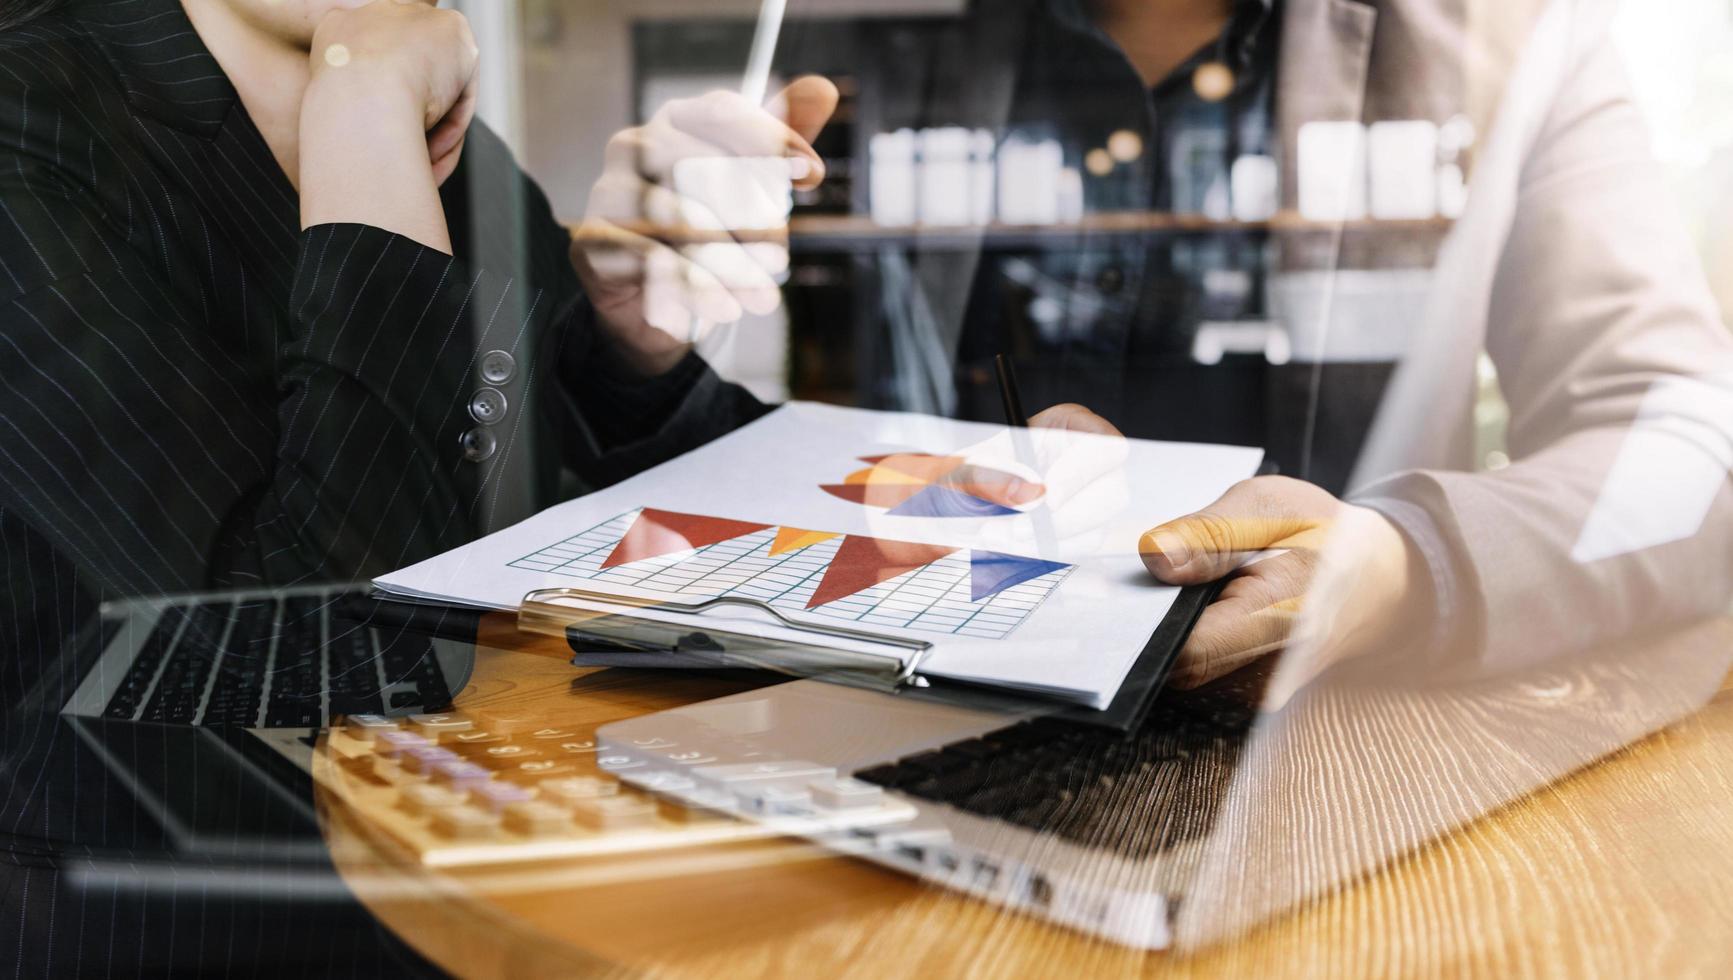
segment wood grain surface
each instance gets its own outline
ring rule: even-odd
[[[588,868],[581,886],[559,867],[433,873],[370,843],[367,817],[323,800],[327,833],[344,877],[381,920],[445,969],[464,976],[1135,976],[1726,976],[1733,966],[1733,695],[1721,686],[1733,646],[1733,623],[1719,621],[1565,670],[1454,686],[1324,685],[1259,725],[1201,861],[1198,893],[1182,908],[1180,930],[1200,946],[1193,951],[1145,953],[1115,946],[796,842],[769,841],[629,859],[603,882]],[[545,656],[483,652],[459,706],[499,727],[603,723],[741,690],[737,683],[674,673],[576,670]],[[1601,756],[1678,699],[1709,702],[1678,723]]]

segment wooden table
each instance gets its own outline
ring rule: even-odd
[[[1192,953],[1142,953],[1123,949],[796,842],[777,840],[682,853],[674,873],[624,873],[615,882],[572,887],[552,868],[525,869],[521,886],[502,890],[475,872],[434,873],[366,848],[363,816],[326,805],[327,834],[345,878],[378,918],[435,962],[458,975],[515,977],[631,973],[684,976],[1222,975],[1245,976],[1724,976],[1733,973],[1733,690],[1724,685],[1701,712],[1537,790],[1248,932]],[[740,686],[689,675],[577,671],[556,659],[483,651],[459,706],[503,723],[601,723],[732,692]],[[1721,621],[1691,638],[1699,650],[1733,649],[1733,626]]]

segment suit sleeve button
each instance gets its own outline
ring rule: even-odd
[[[464,455],[469,461],[478,463],[489,459],[497,450],[497,440],[491,431],[481,426],[465,432],[460,440]]]
[[[509,353],[503,350],[493,350],[484,354],[480,362],[480,375],[489,385],[501,385],[509,382],[514,375],[516,368],[515,358]]]
[[[508,405],[505,395],[497,389],[484,387],[474,393],[469,403],[469,413],[474,420],[484,425],[494,425],[505,417]]]

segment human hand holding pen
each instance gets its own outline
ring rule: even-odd
[[[575,235],[571,259],[602,321],[633,366],[652,376],[670,368],[713,327],[775,310],[781,302],[779,280],[789,266],[786,236],[790,188],[811,188],[822,182],[825,166],[811,144],[837,107],[837,88],[825,78],[809,76],[797,79],[762,108],[733,92],[717,91],[696,98],[671,101],[643,125],[619,132],[608,144],[602,177],[593,186],[585,219]]]

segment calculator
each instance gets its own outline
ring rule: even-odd
[[[912,823],[916,808],[867,783],[839,776],[834,769],[768,755],[747,741],[722,731],[665,725],[647,737],[603,742],[593,729],[576,726],[511,730],[458,710],[396,718],[372,714],[351,715],[335,723],[316,751],[312,774],[322,788],[430,868],[501,865],[788,836],[854,849],[877,838],[870,832]]]

